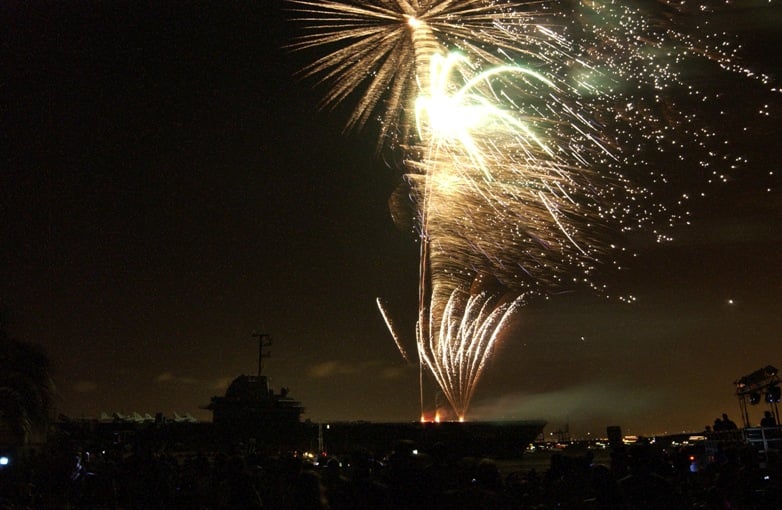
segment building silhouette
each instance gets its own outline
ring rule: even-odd
[[[288,388],[282,388],[276,394],[270,386],[268,377],[262,374],[262,359],[269,356],[263,349],[271,345],[270,336],[256,334],[259,342],[258,374],[254,376],[243,374],[234,379],[227,389],[224,396],[214,396],[205,408],[212,411],[214,432],[216,437],[224,442],[240,442],[253,441],[261,447],[280,448],[290,448],[300,444],[303,436],[303,425],[300,418],[305,409],[300,402],[288,396]]]
[[[266,376],[239,375],[229,386],[224,396],[215,396],[205,408],[212,411],[215,431],[219,436],[231,436],[241,439],[253,438],[258,441],[274,438],[289,438],[291,432],[299,429],[301,425],[301,416],[304,410],[300,402],[288,396],[288,389],[282,388],[278,394],[271,389]]]

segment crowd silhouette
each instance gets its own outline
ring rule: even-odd
[[[598,464],[590,451],[577,456],[554,452],[546,469],[508,470],[502,461],[461,456],[441,442],[424,451],[420,451],[410,442],[400,441],[385,455],[363,451],[311,461],[294,454],[265,454],[247,451],[170,453],[165,444],[150,448],[125,446],[91,450],[65,441],[0,470],[0,509],[255,509],[305,510],[526,509],[777,509],[782,501],[782,471],[777,457],[759,459],[753,450],[737,446],[710,457],[689,447],[662,448],[646,443],[614,448],[608,462]]]

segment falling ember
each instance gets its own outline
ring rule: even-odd
[[[395,343],[401,354],[406,362],[410,363],[411,361],[405,348],[400,339],[395,326],[390,317],[383,302],[379,297],[376,301],[378,308]]]

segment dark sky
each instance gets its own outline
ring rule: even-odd
[[[391,302],[410,333],[416,308],[417,246],[411,235],[395,229],[386,204],[400,177],[395,166],[376,156],[372,132],[343,134],[344,112],[318,112],[316,105],[320,92],[292,76],[305,60],[281,49],[293,33],[277,0],[252,2],[8,2],[2,8],[2,167],[0,171],[0,301],[10,316],[13,335],[42,345],[52,359],[62,412],[74,416],[98,416],[101,411],[185,413],[208,419],[209,413],[199,409],[238,375],[258,369],[254,330],[272,335],[274,344],[264,368],[275,388],[287,386],[313,420],[414,420],[419,416],[418,369],[404,364],[375,306],[377,295]],[[726,96],[724,107],[744,113],[767,103],[770,117],[743,117],[740,124],[726,124],[749,163],[726,184],[709,188],[707,197],[693,206],[693,226],[674,230],[675,242],[663,246],[646,243],[629,271],[611,278],[620,290],[639,298],[630,306],[581,292],[532,303],[523,310],[480,383],[472,408],[474,418],[546,419],[551,430],[568,424],[575,434],[603,434],[607,425],[621,425],[626,432],[643,434],[700,429],[724,411],[739,419],[732,381],[764,365],[782,365],[782,267],[782,199],[778,182],[780,97],[753,83]],[[747,38],[748,64],[773,73],[779,69],[780,7],[771,6],[740,18],[741,35]],[[750,417],[759,422],[760,407]]]

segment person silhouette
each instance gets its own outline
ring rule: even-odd
[[[761,420],[760,425],[762,427],[776,427],[776,421],[771,411],[765,411],[764,416]]]
[[[728,415],[724,412],[722,415],[722,424],[723,430],[737,430],[737,425],[733,421],[729,419]]]

